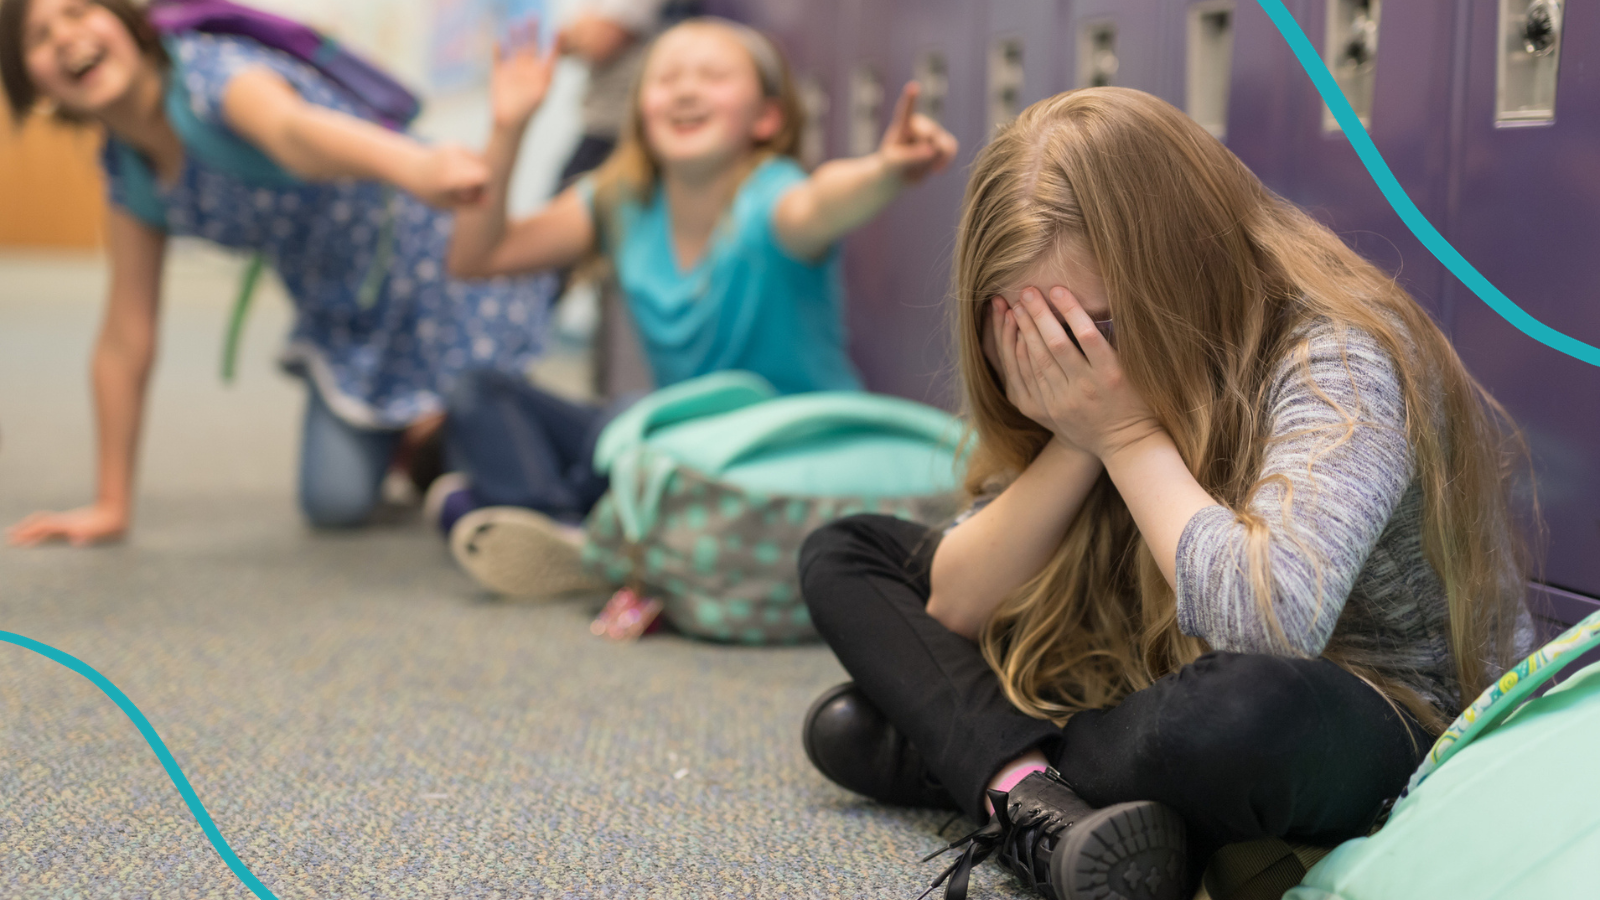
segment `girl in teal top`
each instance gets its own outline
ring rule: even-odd
[[[661,185],[648,205],[626,200],[618,205],[615,227],[607,233],[607,250],[659,386],[715,371],[741,369],[759,372],[783,393],[859,388],[858,376],[846,353],[842,314],[843,289],[838,249],[830,248],[820,260],[798,259],[786,250],[774,228],[774,213],[782,198],[808,177],[790,156],[770,156],[746,177],[702,258],[687,270],[679,265],[672,234],[672,213]],[[592,179],[580,184],[580,192],[592,198]]]
[[[526,44],[496,61],[491,87],[494,129],[486,155],[492,171],[485,204],[460,212],[448,259],[451,272],[459,277],[491,277],[543,271],[595,259],[612,267],[659,386],[731,367],[756,372],[784,392],[859,388],[859,379],[845,351],[838,241],[877,214],[906,187],[947,166],[957,150],[955,139],[932,120],[912,113],[918,88],[907,84],[880,148],[869,155],[825,163],[808,177],[793,159],[801,133],[800,106],[784,60],[772,42],[744,25],[702,17],[665,31],[648,51],[622,142],[605,165],[530,217],[509,222],[505,208],[506,188],[526,124],[543,99],[553,60]],[[466,380],[449,413],[453,454],[471,483],[444,504],[444,526],[455,511],[484,505],[528,507],[570,523],[581,518],[606,487],[589,466],[593,439],[606,417],[599,410],[574,407],[498,375]],[[458,558],[482,558],[482,540],[467,552],[457,540]],[[489,585],[517,591],[516,578]]]

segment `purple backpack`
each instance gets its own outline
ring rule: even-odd
[[[301,23],[226,0],[153,0],[147,14],[154,28],[163,35],[190,32],[233,35],[245,37],[304,61],[347,90],[391,128],[402,131],[417,115],[421,106],[416,96],[381,70],[355,55],[330,38]]]

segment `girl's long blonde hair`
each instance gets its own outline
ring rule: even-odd
[[[1269,439],[1266,402],[1273,369],[1306,347],[1305,325],[1323,320],[1369,333],[1396,362],[1403,388],[1407,432],[1423,494],[1423,547],[1448,596],[1450,649],[1463,698],[1470,699],[1507,663],[1524,584],[1524,554],[1511,513],[1509,466],[1526,454],[1502,409],[1473,380],[1434,321],[1400,286],[1299,209],[1272,193],[1220,142],[1172,106],[1148,94],[1123,88],[1092,88],[1059,95],[1031,106],[979,155],[967,188],[957,245],[954,316],[965,402],[977,438],[967,485],[974,495],[1014,479],[1038,454],[1051,435],[1010,405],[981,348],[988,299],[1013,288],[1032,264],[1070,238],[1083,242],[1099,265],[1109,297],[1122,367],[1169,434],[1198,482],[1237,516],[1248,532],[1251,582],[1268,623],[1273,623],[1266,523],[1248,512],[1252,497],[1273,481],[1260,475]],[[1005,599],[981,634],[981,648],[1012,702],[1031,715],[1060,722],[1079,710],[1108,706],[1205,653],[1203,641],[1179,633],[1175,598],[1110,480],[1100,477],[1044,570]],[[1436,733],[1446,715],[1392,677],[1330,648],[1324,655],[1373,684]]]
[[[677,30],[692,28],[715,28],[729,34],[749,53],[761,86],[764,100],[778,103],[783,123],[771,138],[758,142],[746,165],[752,170],[762,161],[772,156],[793,156],[797,153],[804,123],[798,92],[785,58],[774,42],[752,28],[729,20],[709,16],[689,19],[662,33],[655,41]],[[661,174],[660,163],[646,141],[639,89],[648,69],[648,52],[630,93],[629,110],[617,147],[595,173],[595,208],[602,224],[611,217],[620,202],[648,203],[653,196]]]

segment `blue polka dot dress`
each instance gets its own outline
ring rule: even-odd
[[[553,276],[538,276],[467,282],[447,277],[444,261],[454,220],[402,192],[371,181],[296,182],[266,188],[187,154],[177,184],[153,184],[155,197],[134,197],[128,151],[111,140],[104,157],[111,201],[170,235],[194,235],[227,247],[260,252],[281,278],[296,306],[296,319],[281,360],[287,370],[310,379],[335,414],[353,426],[380,429],[398,428],[444,407],[441,397],[463,370],[490,368],[521,374],[541,349],[546,313],[556,288]],[[208,126],[226,128],[220,107],[227,84],[242,70],[265,67],[282,75],[307,101],[371,120],[372,116],[342,88],[306,63],[245,38],[188,33],[169,40],[176,78],[195,117]]]

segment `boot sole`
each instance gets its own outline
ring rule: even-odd
[[[601,592],[607,588],[606,583],[583,571],[580,561],[581,551],[565,539],[556,523],[536,512],[513,507],[486,507],[464,515],[451,530],[450,541],[452,553],[463,569],[485,588],[504,595],[534,599],[544,599],[577,592]]]
[[[1187,896],[1187,846],[1184,823],[1178,813],[1163,804],[1146,801],[1120,804],[1103,808],[1068,829],[1064,840],[1052,856],[1052,872],[1061,900],[1184,900]]]

